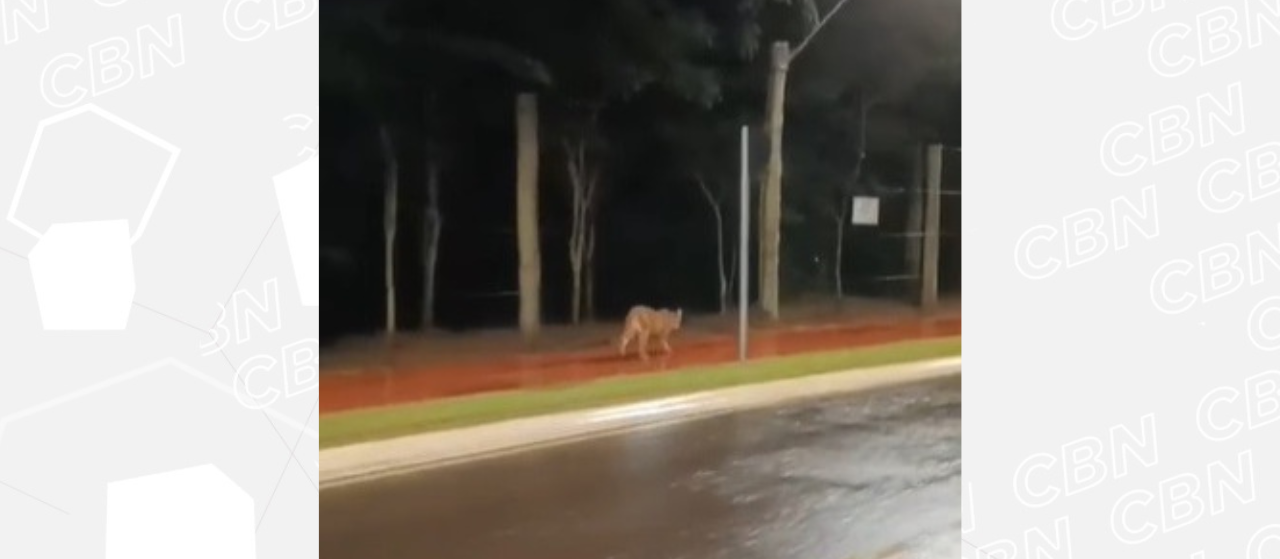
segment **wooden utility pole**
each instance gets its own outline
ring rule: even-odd
[[[540,298],[541,260],[539,244],[538,211],[538,153],[539,149],[537,100],[535,94],[526,93],[516,96],[517,170],[516,193],[519,269],[520,329],[526,340],[531,340],[538,335],[540,328]]]
[[[921,144],[913,144],[911,150],[911,173],[907,191],[907,219],[904,260],[906,264],[906,273],[912,277],[908,282],[910,293],[918,293],[922,283],[921,274],[924,210],[925,168],[925,146]]]
[[[926,158],[926,179],[922,282],[921,283],[921,307],[928,312],[936,311],[938,295],[939,238],[941,215],[941,183],[942,147],[939,143],[928,146]]]

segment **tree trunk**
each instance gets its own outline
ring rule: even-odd
[[[582,227],[584,220],[582,215],[585,204],[583,198],[584,190],[583,145],[575,144],[566,139],[563,143],[566,160],[566,169],[570,178],[571,214],[570,235],[568,241],[568,254],[571,271],[571,309],[570,315],[571,323],[576,325],[580,322],[582,268],[584,237]]]
[[[851,202],[852,191],[856,190],[864,162],[866,158],[866,128],[868,111],[870,110],[870,104],[864,92],[858,96],[859,110],[859,115],[857,121],[857,148],[856,159],[851,181],[849,183],[849,187],[850,191],[845,193],[845,201]],[[851,211],[851,208],[845,208],[840,211]]]
[[[584,250],[584,233],[582,229],[582,219],[579,214],[581,203],[575,199],[571,232],[569,242],[569,257],[572,277],[571,282],[572,289],[571,294],[571,323],[575,325],[580,323],[581,316],[582,282],[582,274]]]
[[[582,269],[582,262],[581,257],[575,249],[573,258],[571,258],[572,284],[571,317],[571,323],[575,325],[579,324],[581,319]]]
[[[731,294],[735,292],[738,279],[737,277],[739,250],[733,250],[730,254],[730,261],[728,275],[726,283],[726,292],[730,294],[725,296],[725,302],[723,306],[727,308],[729,303],[732,298]]]
[[[595,275],[594,258],[596,242],[596,233],[597,229],[594,212],[588,218],[584,277],[585,288],[584,299],[584,311],[588,320],[595,320]]]
[[[835,285],[835,294],[837,301],[842,300],[844,295],[842,274],[843,270],[843,248],[846,225],[850,218],[852,210],[853,197],[857,191],[857,187],[866,156],[866,132],[867,114],[871,105],[864,91],[859,94],[857,99],[859,113],[857,121],[857,150],[855,164],[849,180],[840,191],[835,218],[836,226],[836,239],[834,269]]]
[[[790,56],[788,42],[775,42],[772,47],[770,80],[769,84],[765,130],[769,139],[769,155],[761,198],[759,294],[762,309],[769,318],[775,320],[779,317],[779,268],[780,248],[781,196],[783,168],[782,151],[783,145],[782,138],[785,102],[786,75]]]
[[[385,162],[384,187],[384,266],[386,305],[386,314],[385,332],[388,339],[394,337],[396,330],[395,250],[398,210],[398,161],[393,140],[387,124],[381,123],[379,129],[380,139]]]
[[[713,194],[702,177],[698,175],[695,179],[700,189],[704,195],[713,214],[716,236],[719,293],[719,309],[721,314],[727,313],[728,307],[728,289],[724,255],[723,218],[719,202]]]
[[[724,242],[722,228],[722,219],[720,209],[716,205],[714,213],[716,217],[717,235],[717,261],[719,269],[719,292],[720,310],[721,314],[727,313],[729,300],[728,282],[725,268],[724,253]]]
[[[566,155],[566,167],[570,178],[571,200],[571,227],[568,250],[572,276],[571,322],[576,325],[581,322],[584,295],[583,291],[584,275],[590,267],[586,265],[589,242],[594,243],[594,224],[593,210],[597,180],[595,169],[590,167],[587,157],[587,142],[585,138],[580,138],[571,141],[567,139],[563,142]]]
[[[439,244],[443,223],[443,215],[440,207],[439,194],[439,181],[440,167],[438,162],[432,155],[428,155],[427,164],[427,204],[424,216],[424,227],[423,260],[424,272],[422,328],[426,330],[435,326],[435,283]]]
[[[836,220],[836,237],[834,262],[835,288],[835,296],[837,301],[842,300],[844,295],[842,276],[843,261],[842,257],[843,253],[845,222],[848,215],[845,211],[841,211],[839,216]]]
[[[531,340],[538,335],[541,324],[540,304],[541,290],[541,260],[539,244],[538,211],[538,159],[539,155],[537,95],[527,93],[516,96],[517,170],[516,192],[518,249],[519,255],[520,329],[526,340]]]

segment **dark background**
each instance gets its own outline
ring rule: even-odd
[[[711,210],[688,172],[691,158],[726,187],[725,250],[737,250],[737,125],[752,126],[752,170],[761,168],[764,155],[759,126],[763,116],[769,40],[789,40],[794,47],[814,26],[801,1],[740,0],[672,2],[617,0],[616,6],[675,6],[710,26],[708,46],[652,55],[646,48],[665,49],[676,41],[653,34],[609,2],[554,0],[544,2],[321,2],[322,56],[322,339],[376,331],[383,324],[383,157],[379,150],[378,121],[394,126],[399,164],[400,205],[397,245],[398,326],[405,330],[419,327],[422,292],[422,211],[427,153],[447,152],[441,178],[444,222],[437,271],[437,327],[452,329],[514,326],[517,314],[514,94],[536,90],[540,103],[540,215],[544,320],[557,323],[568,320],[570,275],[567,252],[569,205],[564,157],[557,138],[576,100],[606,98],[600,113],[602,199],[599,208],[596,271],[596,316],[614,318],[632,305],[679,306],[695,312],[717,309],[716,245]],[[876,279],[904,273],[905,196],[893,192],[909,184],[911,148],[929,142],[960,146],[959,4],[937,0],[856,0],[842,7],[790,68],[785,142],[782,283],[784,299],[830,292],[834,227],[821,210],[832,205],[829,186],[851,177],[857,151],[856,95],[871,91],[884,98],[867,116],[867,153],[856,188],[883,197],[879,228],[845,228],[845,294],[904,298],[908,282]],[[624,95],[609,95],[610,69],[632,65],[680,76],[670,61],[707,70],[719,94],[709,104],[681,92],[702,86],[648,84]],[[944,195],[941,285],[943,292],[959,292],[959,195]],[[543,84],[513,63],[490,63],[484,49],[455,48],[458,37],[479,44],[489,41],[546,65],[556,82]],[[960,190],[958,150],[946,150],[943,190]],[[758,32],[756,53],[742,55],[738,39]],[[642,45],[619,54],[611,52],[618,43]],[[834,1],[812,4],[820,14],[832,9]],[[941,70],[902,70],[933,65],[937,58]],[[430,95],[434,113],[420,101]]]

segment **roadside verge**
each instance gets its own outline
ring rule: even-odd
[[[961,373],[959,355],[895,364],[817,374],[712,390],[609,407],[555,413],[455,429],[352,444],[322,450],[320,454],[320,485],[322,490],[381,477],[533,448],[576,441],[626,430],[715,415],[733,411],[778,405],[800,400],[952,375]]]
[[[927,339],[903,340],[883,344],[726,363],[676,368],[661,372],[604,376],[591,375],[587,379],[534,388],[485,392],[448,398],[421,398],[415,401],[321,414],[319,445],[322,449],[556,413],[593,409],[687,395],[712,390],[833,372],[956,356],[960,354],[961,344],[959,336]],[[392,383],[381,385],[383,391],[413,390]]]

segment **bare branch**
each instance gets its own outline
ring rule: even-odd
[[[719,201],[712,193],[701,174],[700,173],[695,175],[695,180],[708,202],[710,204],[715,208],[719,209]]]
[[[791,54],[789,62],[797,57],[810,42],[821,30],[832,17],[845,5],[848,0],[840,0],[828,14],[821,19],[812,31],[808,34]]]
[[[592,208],[596,201],[596,193],[599,182],[599,167],[594,167],[588,171],[588,178],[583,199],[585,208],[584,212]]]
[[[844,201],[845,196],[841,196],[842,201],[834,205],[824,207],[827,217],[832,219],[836,223],[842,222],[845,217],[846,213],[844,209],[845,204]]]

